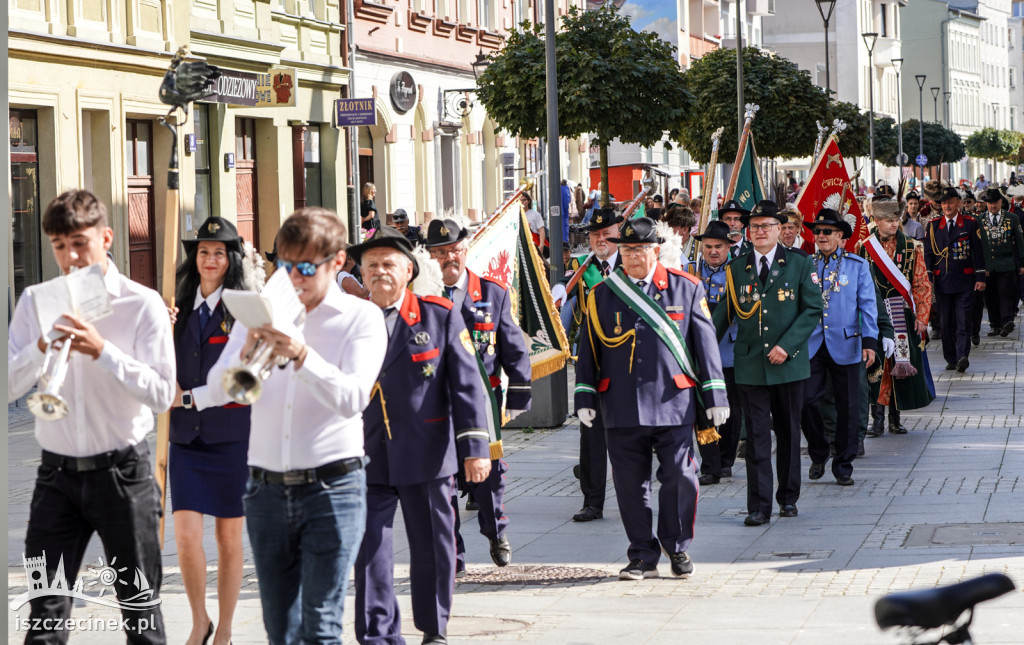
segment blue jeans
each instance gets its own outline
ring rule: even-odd
[[[304,643],[340,644],[345,594],[349,574],[361,543],[366,523],[366,474],[363,468],[342,476],[306,485],[286,486],[249,479],[243,501],[258,579],[265,628],[271,645],[290,645]]]

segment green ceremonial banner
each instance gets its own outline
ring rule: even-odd
[[[754,144],[753,135],[751,134],[744,152],[742,161],[739,168],[732,171],[738,174],[732,199],[738,201],[744,209],[751,210],[759,202],[765,199],[766,192],[763,181],[760,175],[756,152]]]
[[[642,201],[631,217],[631,219],[635,219],[641,217],[646,217],[645,203]]]

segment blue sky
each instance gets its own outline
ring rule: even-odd
[[[631,18],[633,27],[639,30],[653,32],[674,45],[678,46],[677,5],[676,0],[628,0],[621,5],[622,12]]]

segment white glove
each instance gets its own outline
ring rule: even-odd
[[[887,358],[892,357],[895,351],[895,343],[893,339],[882,337],[882,343],[884,354]]]
[[[509,417],[509,422],[510,422],[525,412],[525,410],[506,409],[506,413]]]
[[[728,419],[730,415],[730,408],[725,406],[714,406],[716,407],[711,407],[706,410],[706,414],[708,419],[713,421],[713,424],[717,427],[723,425]]]
[[[567,292],[565,286],[560,283],[556,283],[551,289],[551,295],[554,302],[555,306],[560,307],[567,298]]]
[[[593,422],[596,417],[596,410],[589,408],[582,408],[577,410],[577,415],[581,423],[587,427],[592,427]]]

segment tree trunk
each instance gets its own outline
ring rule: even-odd
[[[600,141],[599,148],[600,177],[601,187],[600,205],[603,207],[609,206],[609,186],[608,163],[608,147],[603,136]]]

